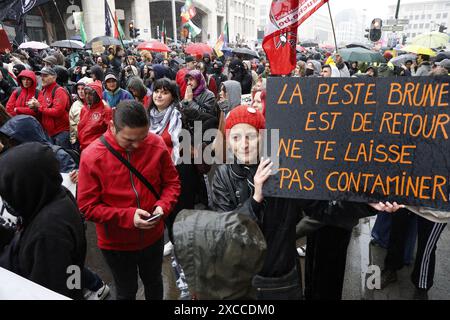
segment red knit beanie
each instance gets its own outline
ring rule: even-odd
[[[257,130],[265,128],[265,119],[260,111],[252,107],[244,105],[241,105],[234,108],[228,115],[226,119],[225,126],[225,130],[230,130],[235,124],[245,123],[250,125],[257,129]]]

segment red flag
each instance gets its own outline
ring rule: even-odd
[[[287,75],[295,68],[296,62],[297,29],[304,21],[324,4],[329,0],[273,0],[271,5],[270,14],[270,21],[265,31],[265,35],[262,46],[270,63],[271,74],[276,75]]]
[[[119,39],[119,33],[118,26],[117,28],[119,22],[118,19],[117,13],[115,11],[114,16],[115,23],[114,26],[114,38]]]

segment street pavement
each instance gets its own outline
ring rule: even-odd
[[[378,266],[383,270],[383,262],[386,250],[370,244],[370,231],[374,224],[375,217],[360,219],[360,224],[354,228],[348,251],[346,273],[344,283],[343,300],[409,300],[413,298],[414,288],[409,278],[412,271],[413,266],[407,266],[398,272],[398,281],[390,285],[383,290],[371,290],[366,286],[367,270],[370,265]],[[450,233],[447,227],[442,234],[437,246],[436,255],[436,267],[434,285],[429,291],[429,300],[446,300],[450,299],[450,255]],[[94,271],[114,290],[113,280],[110,272],[96,244],[95,225],[89,221],[87,233],[88,244],[87,265]],[[170,257],[164,257],[163,266],[164,300],[177,300],[180,294],[175,284],[175,277],[170,262]],[[144,300],[143,285],[140,282],[137,296],[137,300]],[[301,257],[302,268],[304,272],[304,261]],[[300,239],[298,244],[304,243],[304,239]],[[109,300],[114,297],[110,295]]]

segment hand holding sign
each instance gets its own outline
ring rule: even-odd
[[[261,161],[259,165],[256,173],[254,177],[255,192],[254,193],[253,199],[259,203],[263,201],[262,187],[269,177],[270,177],[273,164],[269,157],[269,159],[265,159],[261,158]]]
[[[370,206],[376,210],[381,211],[387,212],[389,213],[393,213],[400,209],[405,208],[405,205],[400,205],[396,203],[398,202],[393,202],[393,204],[392,204],[389,202],[384,202],[386,203],[380,202],[378,203],[369,203]]]

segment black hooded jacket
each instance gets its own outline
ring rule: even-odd
[[[242,61],[240,59],[236,58],[236,59],[232,60],[230,64],[229,65],[229,69],[232,75],[231,80],[234,80],[240,82],[242,90],[242,94],[249,94],[251,93],[252,83],[253,80],[250,72],[246,71]]]
[[[59,165],[50,147],[34,142],[23,144],[11,149],[0,157],[0,196],[14,210],[15,214],[22,218],[18,257],[18,273],[22,276],[51,290],[74,299],[82,298],[81,290],[68,288],[67,282],[69,275],[67,271],[69,266],[77,266],[83,270],[86,253],[86,242],[82,218],[75,201],[68,190],[61,186],[62,179],[59,173]]]

